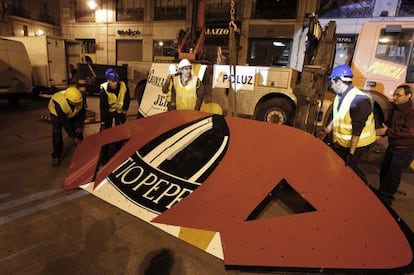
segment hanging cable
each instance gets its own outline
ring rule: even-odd
[[[235,33],[240,31],[239,30],[235,21],[235,0],[230,0],[230,14],[229,31],[230,29],[229,38],[229,59],[230,75],[233,75],[232,79],[236,79],[237,52],[236,40]],[[228,103],[229,103],[228,109],[230,110],[230,116],[234,116],[236,108],[236,98],[235,83],[230,82],[229,89],[229,99]]]

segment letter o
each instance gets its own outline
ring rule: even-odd
[[[140,166],[134,166],[127,170],[126,170],[122,173],[122,177],[120,179],[122,184],[131,184],[137,182],[139,178],[143,175],[144,171],[144,169]],[[139,170],[138,175],[137,177],[133,178],[133,179],[128,181],[126,180],[126,176],[132,171],[134,170],[137,169]]]

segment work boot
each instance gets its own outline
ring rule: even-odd
[[[62,163],[61,162],[60,158],[53,158],[52,161],[52,165],[54,166],[58,166]]]

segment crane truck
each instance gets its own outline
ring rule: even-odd
[[[329,91],[327,77],[333,66],[336,47],[336,21],[329,21],[323,28],[316,16],[310,16],[303,57],[295,57],[304,61],[301,68],[238,65],[228,57],[229,64],[206,65],[204,81],[209,91],[208,102],[218,103],[225,113],[273,123],[292,125],[309,132],[314,132],[316,128],[323,127],[330,121],[332,110],[332,102],[335,95]],[[414,78],[414,23],[410,21],[400,21],[382,20],[363,23],[350,65],[354,74],[353,82],[356,87],[371,95],[373,101],[376,124],[378,128],[390,113],[393,90],[403,82],[413,86]],[[178,59],[187,58],[196,63],[203,63],[203,45],[206,31],[204,19],[205,7],[205,0],[194,1],[193,9],[192,26],[179,42]],[[168,72],[167,65],[158,64],[152,69],[144,93],[158,93],[159,97],[163,96],[159,88],[154,87],[149,80],[163,82]],[[144,117],[165,110],[165,106],[155,107],[155,103],[147,101],[144,96],[140,102],[140,112]],[[235,45],[234,36],[229,35],[229,56],[238,50],[230,48],[230,44]],[[301,36],[298,41],[305,41]],[[152,105],[156,110],[151,111]]]
[[[196,28],[195,32],[190,28],[181,42],[178,50],[179,58],[187,58],[194,61],[194,73],[203,78],[209,94],[205,102],[212,102],[220,105],[224,113],[273,123],[293,125],[310,132],[314,130],[324,93],[328,88],[327,77],[331,69],[334,55],[336,38],[335,33],[336,25],[334,21],[329,22],[325,27],[321,26],[316,16],[310,16],[307,35],[307,45],[302,72],[292,68],[280,67],[250,66],[243,66],[234,64],[200,64],[202,55],[201,47],[205,29],[203,17],[204,11],[204,0],[197,1],[198,16],[203,18],[196,23],[192,22]],[[142,100],[140,102],[140,114],[144,116],[152,115],[166,110],[166,95],[162,94],[161,87],[168,73],[169,64],[154,63],[150,71]],[[230,45],[236,45],[235,36],[230,35],[229,48],[230,56],[232,52]],[[199,72],[206,72],[203,76]],[[233,58],[227,58],[230,62]]]

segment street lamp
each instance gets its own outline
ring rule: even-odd
[[[97,6],[97,3],[93,0],[90,1],[89,0],[87,4],[90,9],[95,10]]]
[[[105,3],[105,9],[103,6],[103,0],[101,0],[100,5],[100,9],[97,9],[98,6],[96,2],[97,1],[91,0],[87,2],[88,7],[93,10],[97,10],[95,12],[95,22],[98,23],[105,23],[106,25],[106,62],[108,65],[108,55],[109,49],[108,30],[109,16],[108,5],[108,1],[106,0]]]

